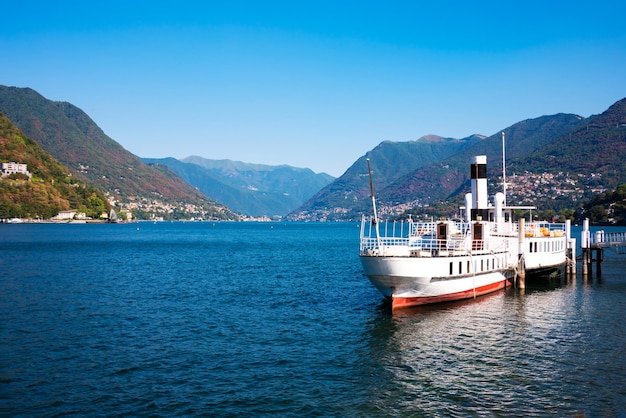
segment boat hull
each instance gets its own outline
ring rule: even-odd
[[[514,274],[511,270],[498,269],[454,275],[444,274],[450,263],[450,259],[425,259],[405,257],[388,257],[362,256],[361,260],[365,274],[373,285],[392,303],[392,309],[473,298],[505,288]],[[453,268],[459,261],[455,259],[452,263]],[[466,265],[463,259],[460,265]]]
[[[393,309],[447,302],[455,301],[474,298],[495,292],[505,288],[510,284],[509,280],[504,277],[495,282],[472,289],[466,290],[434,296],[427,296],[407,297],[393,296],[389,298]]]

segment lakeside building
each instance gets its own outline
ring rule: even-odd
[[[18,163],[14,162],[2,162],[0,168],[2,177],[8,176],[12,174],[22,174],[26,175],[31,179],[32,175],[27,168],[27,164]]]
[[[77,212],[76,210],[63,210],[59,212],[60,213],[51,219],[55,220],[70,220],[74,218]]]

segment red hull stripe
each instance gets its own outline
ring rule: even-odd
[[[391,297],[392,303],[392,309],[402,308],[430,304],[454,301],[471,298],[493,292],[504,288],[508,280],[503,280],[498,282],[476,288],[465,291],[436,296],[403,298],[404,297]]]

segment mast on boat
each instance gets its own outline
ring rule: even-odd
[[[372,174],[370,164],[370,159],[366,158],[367,162],[370,187],[372,203],[374,218],[375,229],[378,248],[380,252],[381,250],[379,230],[379,225],[376,206],[374,190],[373,185]]]
[[[505,132],[503,131],[501,132],[502,136],[502,159],[503,169],[502,167],[503,173],[503,185],[504,203],[505,208],[507,204],[506,195],[507,186],[506,179],[506,165],[505,158],[506,160],[505,153]]]

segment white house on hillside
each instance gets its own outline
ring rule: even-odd
[[[29,178],[32,177],[31,173],[27,169],[27,164],[18,163],[14,162],[10,162],[6,163],[4,161],[1,165],[1,169],[2,177],[8,176],[8,175],[17,173],[27,175]]]

